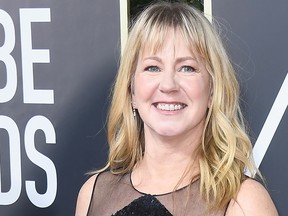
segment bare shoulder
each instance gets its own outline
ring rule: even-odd
[[[276,208],[268,192],[263,185],[256,181],[252,179],[247,179],[242,183],[238,194],[236,200],[231,200],[227,212],[227,216],[254,216],[278,216]]]
[[[83,185],[80,190],[78,195],[76,209],[75,216],[86,216],[89,206],[92,194],[93,188],[97,175],[96,173],[95,175],[91,176]]]

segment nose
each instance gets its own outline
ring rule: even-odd
[[[176,75],[174,71],[165,71],[164,73],[163,71],[161,78],[159,86],[159,90],[164,93],[168,93],[178,91],[179,87]]]

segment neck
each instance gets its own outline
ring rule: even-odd
[[[151,139],[151,136],[148,140],[145,136],[145,151],[143,159],[138,163],[133,172],[132,179],[134,186],[141,191],[146,193],[150,192],[155,194],[159,194],[173,191],[178,185],[178,188],[188,185],[193,177],[199,174],[198,158],[197,151],[199,144],[199,139],[194,141],[180,140],[168,138]]]
[[[200,132],[192,136],[190,133],[182,134],[176,137],[163,136],[159,136],[159,135],[150,130],[145,130],[145,152],[143,161],[148,165],[151,164],[151,166],[156,168],[160,166],[162,171],[167,166],[167,171],[171,171],[171,169],[175,168],[187,167],[187,164],[196,159],[197,155],[197,151],[201,142],[201,137]]]

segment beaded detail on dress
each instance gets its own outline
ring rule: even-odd
[[[122,209],[116,212],[113,216],[126,216],[130,215],[145,216],[172,216],[172,215],[165,207],[165,206],[160,203],[154,196],[147,194],[138,198],[133,201],[128,205]]]
[[[88,211],[87,216],[143,216],[189,216],[191,215],[196,216],[223,216],[225,211],[226,210],[213,211],[209,211],[208,204],[200,197],[199,180],[196,181],[189,186],[170,193],[159,195],[152,195],[143,193],[136,190],[131,183],[130,174],[122,175],[115,175],[108,171],[106,171],[99,174],[96,178]]]

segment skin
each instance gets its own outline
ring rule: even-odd
[[[181,178],[182,180],[178,188],[185,186],[190,183],[190,179],[199,174],[199,168],[197,162],[197,147],[199,146],[204,126],[206,112],[210,105],[211,99],[210,79],[203,63],[196,52],[192,52],[188,48],[181,35],[178,31],[174,32],[172,28],[163,44],[163,48],[152,54],[149,49],[144,49],[143,55],[139,56],[134,78],[134,86],[132,98],[144,123],[145,143],[145,153],[142,160],[133,169],[131,177],[132,183],[136,189],[145,193],[156,194],[161,194],[173,191]],[[268,193],[264,187],[256,181],[248,179],[242,183],[241,187],[236,199],[231,201],[226,215],[231,216],[278,216],[277,211]],[[93,175],[82,187],[78,196],[76,211],[76,216],[82,216],[86,215],[89,205],[96,175]],[[184,105],[181,109],[172,111],[162,110],[156,107],[160,103],[161,105],[168,104],[173,104]]]
[[[187,47],[178,30],[174,33],[171,29],[162,47],[156,54],[151,54],[149,49],[144,49],[143,54],[139,57],[134,79],[134,89],[133,100],[144,123],[146,136],[149,139],[153,139],[148,136],[157,136],[157,139],[172,139],[176,140],[183,139],[183,135],[190,138],[195,137],[199,138],[202,134],[207,108],[209,107],[210,91],[210,80],[209,75],[199,57],[192,53]],[[177,104],[185,105],[183,109],[171,111],[157,109],[156,104],[166,105]],[[146,145],[149,145],[149,140]]]
[[[237,196],[236,200],[231,200],[227,210],[226,216],[278,216],[277,210],[270,196],[265,188],[261,184],[256,181],[251,179],[246,179],[241,185],[240,190]]]
[[[179,31],[171,29],[168,33],[163,45],[156,53],[151,53],[149,48],[145,48],[143,53],[138,59],[136,70],[134,77],[134,88],[132,99],[144,124],[145,144],[145,153],[142,161],[135,168],[132,173],[132,182],[137,189],[146,193],[159,194],[170,192],[173,190],[187,169],[190,163],[196,160],[197,156],[195,152],[201,141],[207,110],[210,105],[211,96],[210,91],[210,77],[198,55],[190,50]],[[198,174],[198,168],[195,162],[195,169],[186,172],[185,179],[181,182],[180,187],[188,184],[192,176]],[[173,110],[163,110],[163,107],[172,105],[181,105],[181,109]],[[163,177],[166,181],[163,185]],[[159,103],[162,108],[159,110]]]
[[[95,180],[97,175],[94,175],[88,179],[83,185],[80,190],[78,195],[76,207],[75,216],[86,216],[87,214],[91,198],[92,193]]]
[[[278,216],[277,211],[268,193],[264,187],[259,183],[253,180],[248,179],[242,183],[240,190],[237,196],[236,200],[231,200],[227,211],[226,216]],[[80,191],[78,196],[76,209],[75,216],[86,216],[88,209],[90,201],[94,183],[96,176],[96,174],[87,180],[82,187]]]

